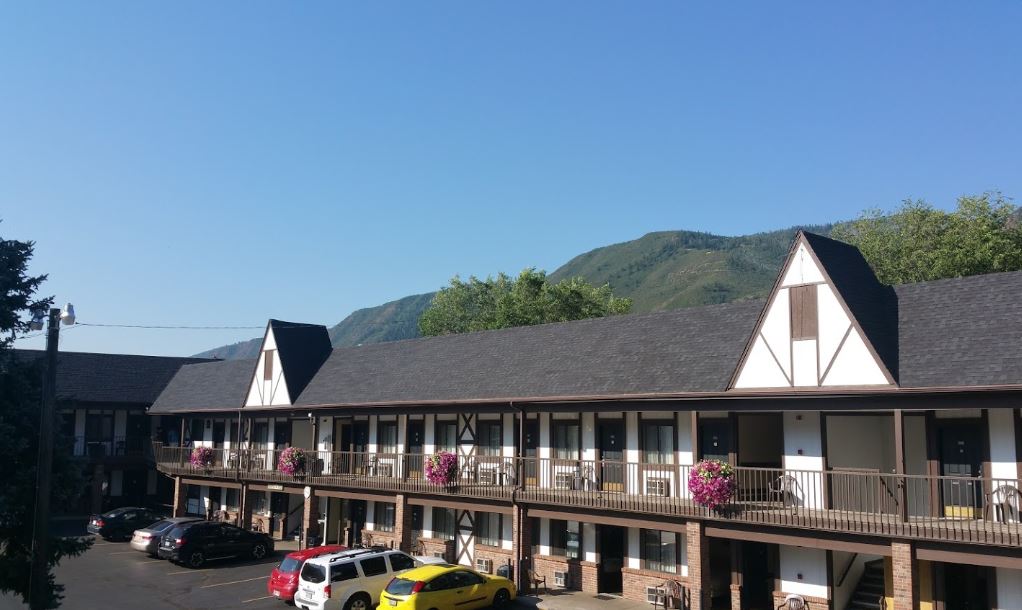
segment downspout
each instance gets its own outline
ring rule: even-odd
[[[524,519],[517,501],[517,493],[522,489],[524,468],[520,458],[524,448],[524,435],[525,413],[523,407],[515,407],[514,402],[509,400],[509,406],[518,411],[517,415],[519,422],[519,433],[514,456],[515,464],[515,484],[511,494],[511,499],[513,514],[517,519],[518,525],[514,532],[513,545],[515,549],[515,569],[514,580],[518,589],[523,591],[523,584],[526,580],[523,575],[524,571],[523,566],[523,546],[522,533],[524,526]]]

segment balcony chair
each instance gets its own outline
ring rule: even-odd
[[[1009,484],[1003,484],[986,494],[986,505],[988,513],[988,518],[992,517],[995,522],[1002,523],[1019,522],[1020,501],[1022,501],[1022,494],[1016,486]]]
[[[539,586],[542,585],[544,593],[549,593],[547,585],[546,576],[538,576],[531,568],[527,572],[530,587],[533,592],[538,592]]]
[[[777,607],[777,610],[809,610],[809,605],[802,596],[794,594],[788,594],[783,603]]]
[[[778,477],[769,487],[769,492],[771,496],[778,496],[783,508],[792,508],[793,514],[797,512],[801,495],[801,487],[798,481],[793,475],[785,474]]]
[[[685,607],[684,600],[685,594],[685,590],[681,583],[676,580],[670,579],[657,586],[654,598],[653,605],[654,610],[659,607],[666,609],[676,609],[680,610]]]

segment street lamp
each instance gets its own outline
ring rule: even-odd
[[[53,421],[55,409],[55,394],[57,359],[60,323],[72,326],[75,322],[74,307],[70,302],[62,309],[50,308],[48,314],[46,349],[46,366],[43,387],[40,419],[38,464],[30,580],[30,609],[40,610],[46,607],[48,579],[48,545],[53,446]],[[43,310],[36,310],[29,325],[32,330],[42,330]]]

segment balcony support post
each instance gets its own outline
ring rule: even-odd
[[[399,494],[395,496],[395,537],[399,549],[405,552],[414,553],[414,546],[416,542],[411,539],[413,529],[412,524],[412,509],[408,502],[407,496],[403,494]]]
[[[526,508],[519,504],[514,504],[512,518],[512,535],[515,559],[514,574],[518,590],[523,592],[527,591],[530,584],[526,572],[531,562],[532,540],[531,521],[528,516]]]
[[[105,472],[103,462],[95,463],[93,467],[90,502],[91,501],[90,509],[93,514],[99,514],[103,512],[102,508],[103,492],[103,484],[105,481]]]
[[[688,571],[688,576],[690,584],[690,610],[709,610],[710,574],[708,540],[704,531],[704,524],[700,521],[688,521],[686,525],[686,536]]]
[[[301,536],[301,548],[309,548],[309,536],[318,536],[319,532],[319,498],[312,487],[306,487],[306,496],[304,502],[302,529]]]
[[[730,593],[731,601],[731,610],[742,610],[742,542],[739,540],[729,540],[730,555],[731,575]]]
[[[911,542],[905,541],[893,541],[892,545],[893,603],[894,608],[888,610],[914,610],[918,608],[919,598],[918,566],[915,557],[915,550]]]
[[[907,480],[903,477],[906,473],[905,462],[904,413],[900,408],[893,412],[894,418],[895,465],[895,472],[897,476],[897,491],[898,513],[900,520],[904,522],[908,520],[908,512],[906,486]]]
[[[172,512],[172,517],[180,517],[185,516],[187,501],[187,493],[186,486],[182,481],[182,476],[174,476],[174,498]]]

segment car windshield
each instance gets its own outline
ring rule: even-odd
[[[386,592],[393,595],[407,595],[411,594],[416,581],[406,579],[399,577],[394,577],[389,583],[386,588]]]
[[[174,524],[169,521],[165,520],[161,520],[154,523],[145,528],[154,531],[159,532],[169,528]]]
[[[305,581],[313,583],[323,583],[326,579],[325,568],[322,566],[306,562],[301,571],[300,578]]]
[[[302,563],[300,560],[290,557],[285,557],[278,566],[278,571],[285,573],[291,573],[296,572]]]

